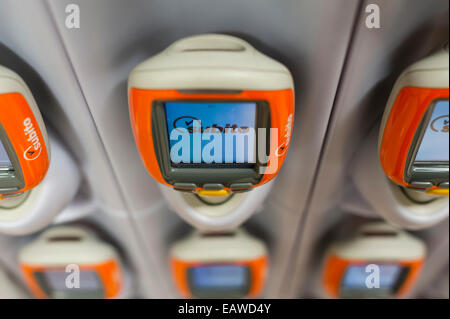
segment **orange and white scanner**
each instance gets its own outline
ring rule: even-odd
[[[192,192],[207,196],[222,196],[232,192],[248,191],[271,180],[282,166],[290,143],[294,117],[294,92],[292,76],[285,66],[261,53],[246,42],[236,37],[218,34],[206,34],[188,37],[177,41],[160,53],[139,64],[130,74],[128,84],[130,117],[136,143],[143,162],[150,173],[158,182],[181,191]],[[260,148],[264,154],[257,154]]]
[[[0,65],[0,200],[5,197],[12,197],[31,189],[38,185],[46,175],[49,166],[50,156],[49,142],[45,126],[41,115],[37,105],[28,87],[19,75],[8,69]]]
[[[20,76],[14,72],[0,65],[0,233],[15,235],[30,234],[50,224],[54,219],[72,200],[78,191],[81,180],[79,169],[72,157],[51,131],[47,132],[43,119],[31,91]],[[50,144],[52,152],[50,161]]]
[[[123,284],[123,277],[121,265],[118,255],[113,246],[99,240],[93,235],[82,228],[71,226],[58,226],[43,232],[36,240],[22,248],[19,254],[19,262],[24,278],[29,289],[36,298],[117,298],[121,292]]]
[[[136,66],[129,76],[128,89],[130,119],[135,141],[141,158],[151,176],[159,183],[172,208],[184,219],[199,229],[210,231],[225,231],[240,225],[258,208],[270,189],[270,181],[276,176],[286,157],[291,139],[294,117],[294,88],[292,76],[285,66],[258,51],[247,42],[234,36],[219,34],[204,34],[187,37],[177,41],[161,52]]]
[[[262,293],[266,279],[268,264],[268,256],[265,244],[261,240],[254,238],[241,229],[225,234],[202,234],[196,231],[186,238],[174,244],[170,251],[170,261],[173,278],[178,291],[183,297],[190,298],[242,298],[246,297],[253,298],[257,297]]]
[[[380,131],[378,144],[380,163],[386,175],[394,182],[409,189],[420,190],[433,195],[449,195],[449,49],[448,44],[445,48],[436,53],[413,64],[402,73],[396,82],[390,96],[384,113]]]
[[[422,241],[401,230],[395,228],[383,222],[371,222],[360,226],[350,238],[333,243],[328,250],[323,271],[323,284],[326,291],[332,298],[384,298],[403,297],[409,293],[417,279],[425,259],[426,249]]]

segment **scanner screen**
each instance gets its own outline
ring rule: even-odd
[[[0,169],[12,169],[12,164],[7,153],[5,148],[1,140],[0,141]]]
[[[430,119],[428,123],[415,159],[416,162],[449,162],[449,100],[441,100],[436,102]]]
[[[256,123],[257,107],[256,102],[165,102],[165,108],[169,142],[171,166],[187,164],[191,165],[214,164],[234,164],[238,163],[249,164],[255,163],[256,141]]]

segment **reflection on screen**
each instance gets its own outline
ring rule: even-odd
[[[243,266],[227,265],[216,265],[214,266],[201,266],[192,268],[191,273],[193,284],[198,289],[226,289],[235,290],[243,288],[247,285],[247,267]]]
[[[416,156],[415,161],[449,162],[449,100],[438,101],[435,105],[432,115],[427,127],[420,146]]]
[[[342,288],[359,289],[367,289],[366,280],[373,272],[371,271],[366,272],[366,265],[359,265],[355,266],[349,266],[346,271],[342,284]],[[386,264],[382,265],[378,265],[380,270],[379,275],[380,275],[379,279],[380,289],[393,289],[397,282],[402,269],[403,268],[396,264]]]
[[[3,168],[12,168],[12,163],[11,163],[8,155],[1,140],[0,141],[0,169]]]
[[[196,163],[254,163],[256,139],[255,129],[256,121],[256,103],[241,103],[171,102],[166,102],[165,107],[169,139],[171,164]]]

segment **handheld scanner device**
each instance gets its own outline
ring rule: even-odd
[[[5,67],[0,66],[0,199],[7,196],[27,191],[38,185],[45,176],[49,166],[49,161],[50,157],[48,137],[42,117],[30,90],[20,76]]]
[[[395,84],[387,104],[383,118],[379,138],[379,151],[381,165],[386,175],[393,181],[399,185],[425,191],[431,194],[440,195],[449,195],[449,177],[449,50],[448,45],[443,49],[435,54],[421,60],[407,68],[400,76]]]
[[[425,247],[424,243],[405,232],[394,228],[382,222],[372,222],[359,227],[354,235],[347,240],[336,242],[329,248],[323,271],[323,281],[325,289],[333,298],[382,298],[399,297],[408,293],[419,275],[425,256]]]
[[[184,38],[174,43],[162,52],[140,64],[131,73],[129,79],[129,108],[133,132],[140,155],[148,171],[158,182],[182,191],[196,192],[200,195],[223,196],[231,192],[246,191],[263,184],[275,177],[285,159],[291,138],[294,112],[294,93],[292,76],[285,66],[259,52],[243,40],[231,36],[215,34],[207,34]]]
[[[116,298],[122,289],[122,272],[117,253],[112,246],[98,240],[92,235],[81,228],[75,227],[61,227],[50,228],[40,235],[37,240],[26,246],[19,253],[20,266],[27,286],[36,298]]]
[[[252,237],[241,229],[229,234],[223,234],[205,235],[195,232],[185,239],[173,245],[170,252],[170,262],[173,276],[177,289],[181,295],[187,298],[232,298],[257,297],[261,292],[265,284],[268,260],[267,252],[264,242]]]

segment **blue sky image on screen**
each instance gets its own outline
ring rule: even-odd
[[[346,288],[361,289],[366,289],[366,279],[372,272],[366,272],[366,265],[356,265],[354,266],[349,266],[346,271],[344,278],[342,282],[342,286]],[[385,289],[391,289],[396,283],[401,271],[401,266],[394,264],[389,264],[385,265],[379,265],[380,271],[380,288]]]
[[[420,146],[416,156],[415,161],[430,161],[449,162],[449,100],[445,101],[438,101],[436,104],[424,135]]]
[[[245,266],[225,265],[217,265],[213,266],[204,266],[194,267],[192,270],[192,276],[193,282],[196,287],[200,289],[238,289],[242,287],[246,286],[247,280],[246,276],[247,272]]]
[[[255,128],[256,116],[256,103],[247,102],[243,103],[234,103],[226,102],[222,103],[194,102],[166,102],[165,106],[170,149],[182,138],[171,140],[170,135],[174,128],[183,128],[187,129],[193,125],[193,119],[200,120],[203,129],[216,125],[223,128],[228,124],[231,126]],[[225,145],[225,136],[230,133],[224,133],[222,136],[222,159],[219,163],[250,163],[254,162],[254,149],[256,138],[246,138],[245,147],[245,152],[235,152],[236,148],[235,143]],[[193,134],[190,134],[190,163],[194,163],[194,151],[199,152],[196,154],[200,154],[209,140],[201,140],[201,149],[193,149]],[[171,153],[171,160],[176,163],[181,161],[179,155]],[[202,156],[201,162],[206,162]],[[231,156],[226,157],[226,154],[232,154]],[[252,156],[249,160],[249,152]],[[224,149],[227,145],[228,149]]]
[[[12,166],[11,162],[10,161],[9,157],[0,139],[0,168],[8,168]]]

